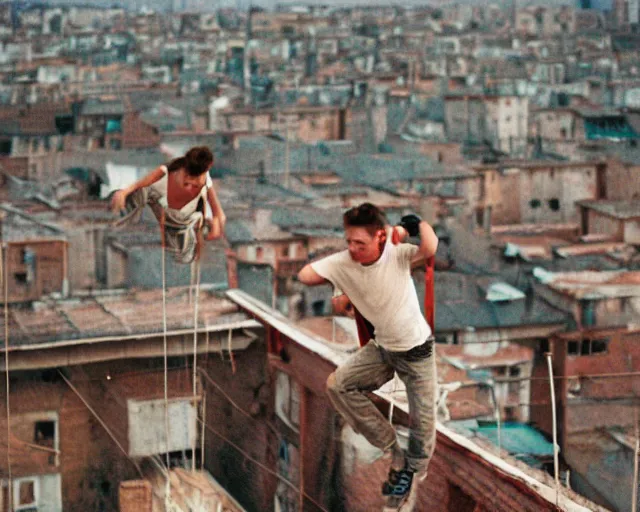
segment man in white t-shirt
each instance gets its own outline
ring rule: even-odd
[[[328,394],[335,408],[354,429],[366,437],[371,444],[390,454],[392,461],[388,480],[382,488],[389,508],[398,508],[407,500],[412,485],[414,472],[424,476],[435,446],[435,419],[436,377],[432,331],[421,312],[415,287],[411,278],[411,265],[435,255],[438,240],[431,226],[414,215],[404,216],[399,226],[390,229],[381,210],[368,202],[347,211],[343,217],[347,249],[307,265],[298,273],[299,280],[306,285],[317,285],[329,282],[347,295],[354,306],[374,327],[374,337],[330,376],[327,382]],[[393,377],[395,371],[406,385],[410,412],[411,428],[407,454],[400,448],[395,430],[370,400],[366,393],[376,390]],[[420,236],[420,246],[400,242],[408,236]]]

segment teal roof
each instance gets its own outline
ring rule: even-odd
[[[638,134],[633,129],[629,123],[622,117],[604,117],[600,118],[586,118],[584,121],[586,135],[588,140],[609,139],[634,139],[638,138]]]
[[[501,425],[501,447],[525,462],[529,462],[531,456],[542,457],[553,456],[553,444],[546,439],[539,431],[528,425],[520,423],[506,423]],[[476,433],[485,437],[490,440],[493,444],[498,445],[498,429],[495,423],[484,424],[472,429]]]

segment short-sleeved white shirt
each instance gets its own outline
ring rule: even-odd
[[[407,351],[425,342],[431,335],[431,329],[422,314],[414,283],[411,277],[411,260],[418,250],[417,246],[402,243],[397,245],[387,242],[380,258],[374,264],[366,266],[354,261],[346,250],[311,263],[313,270],[344,292],[362,315],[375,327],[375,341],[388,351]]]

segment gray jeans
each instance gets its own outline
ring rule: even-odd
[[[410,418],[410,435],[406,459],[409,469],[418,472],[425,472],[435,447],[436,431],[436,402],[437,380],[434,348],[428,357],[410,357],[404,352],[390,352],[371,341],[351,357],[330,376],[327,382],[328,395],[336,409],[353,429],[361,434],[374,446],[384,451],[390,448],[396,441],[396,433],[393,427],[372,402],[366,393],[376,390],[392,378],[395,371],[405,384],[408,398]]]

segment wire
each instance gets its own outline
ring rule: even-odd
[[[132,459],[103,420],[85,399],[82,395],[67,378],[62,371],[58,370],[59,374],[69,387],[74,392],[87,408],[94,416],[122,452],[133,464],[141,477],[144,477],[140,468],[136,462]]]
[[[199,419],[199,421],[204,424],[205,428],[220,438],[238,451],[246,458],[267,472],[280,480],[298,494],[300,494],[300,489],[296,487],[293,483],[288,480],[281,475],[274,471],[252,457],[241,448],[211,426]],[[330,512],[305,492],[302,492],[302,495],[319,509],[324,512]]]
[[[223,397],[229,401],[234,408],[235,408],[242,414],[249,419],[255,422],[257,420],[241,407],[223,390],[219,384],[217,384],[203,368],[199,368],[198,370],[205,378]],[[269,422],[266,422],[266,424],[274,434],[278,436],[280,435],[276,428]]]
[[[12,492],[13,488],[12,483],[11,443],[11,418],[10,395],[9,350],[9,319],[8,296],[8,245],[4,244],[0,251],[0,258],[2,258],[2,276],[4,292],[4,325],[5,347],[5,366],[6,388],[6,402],[7,424],[7,442],[8,486],[8,491],[9,507],[12,508]]]

